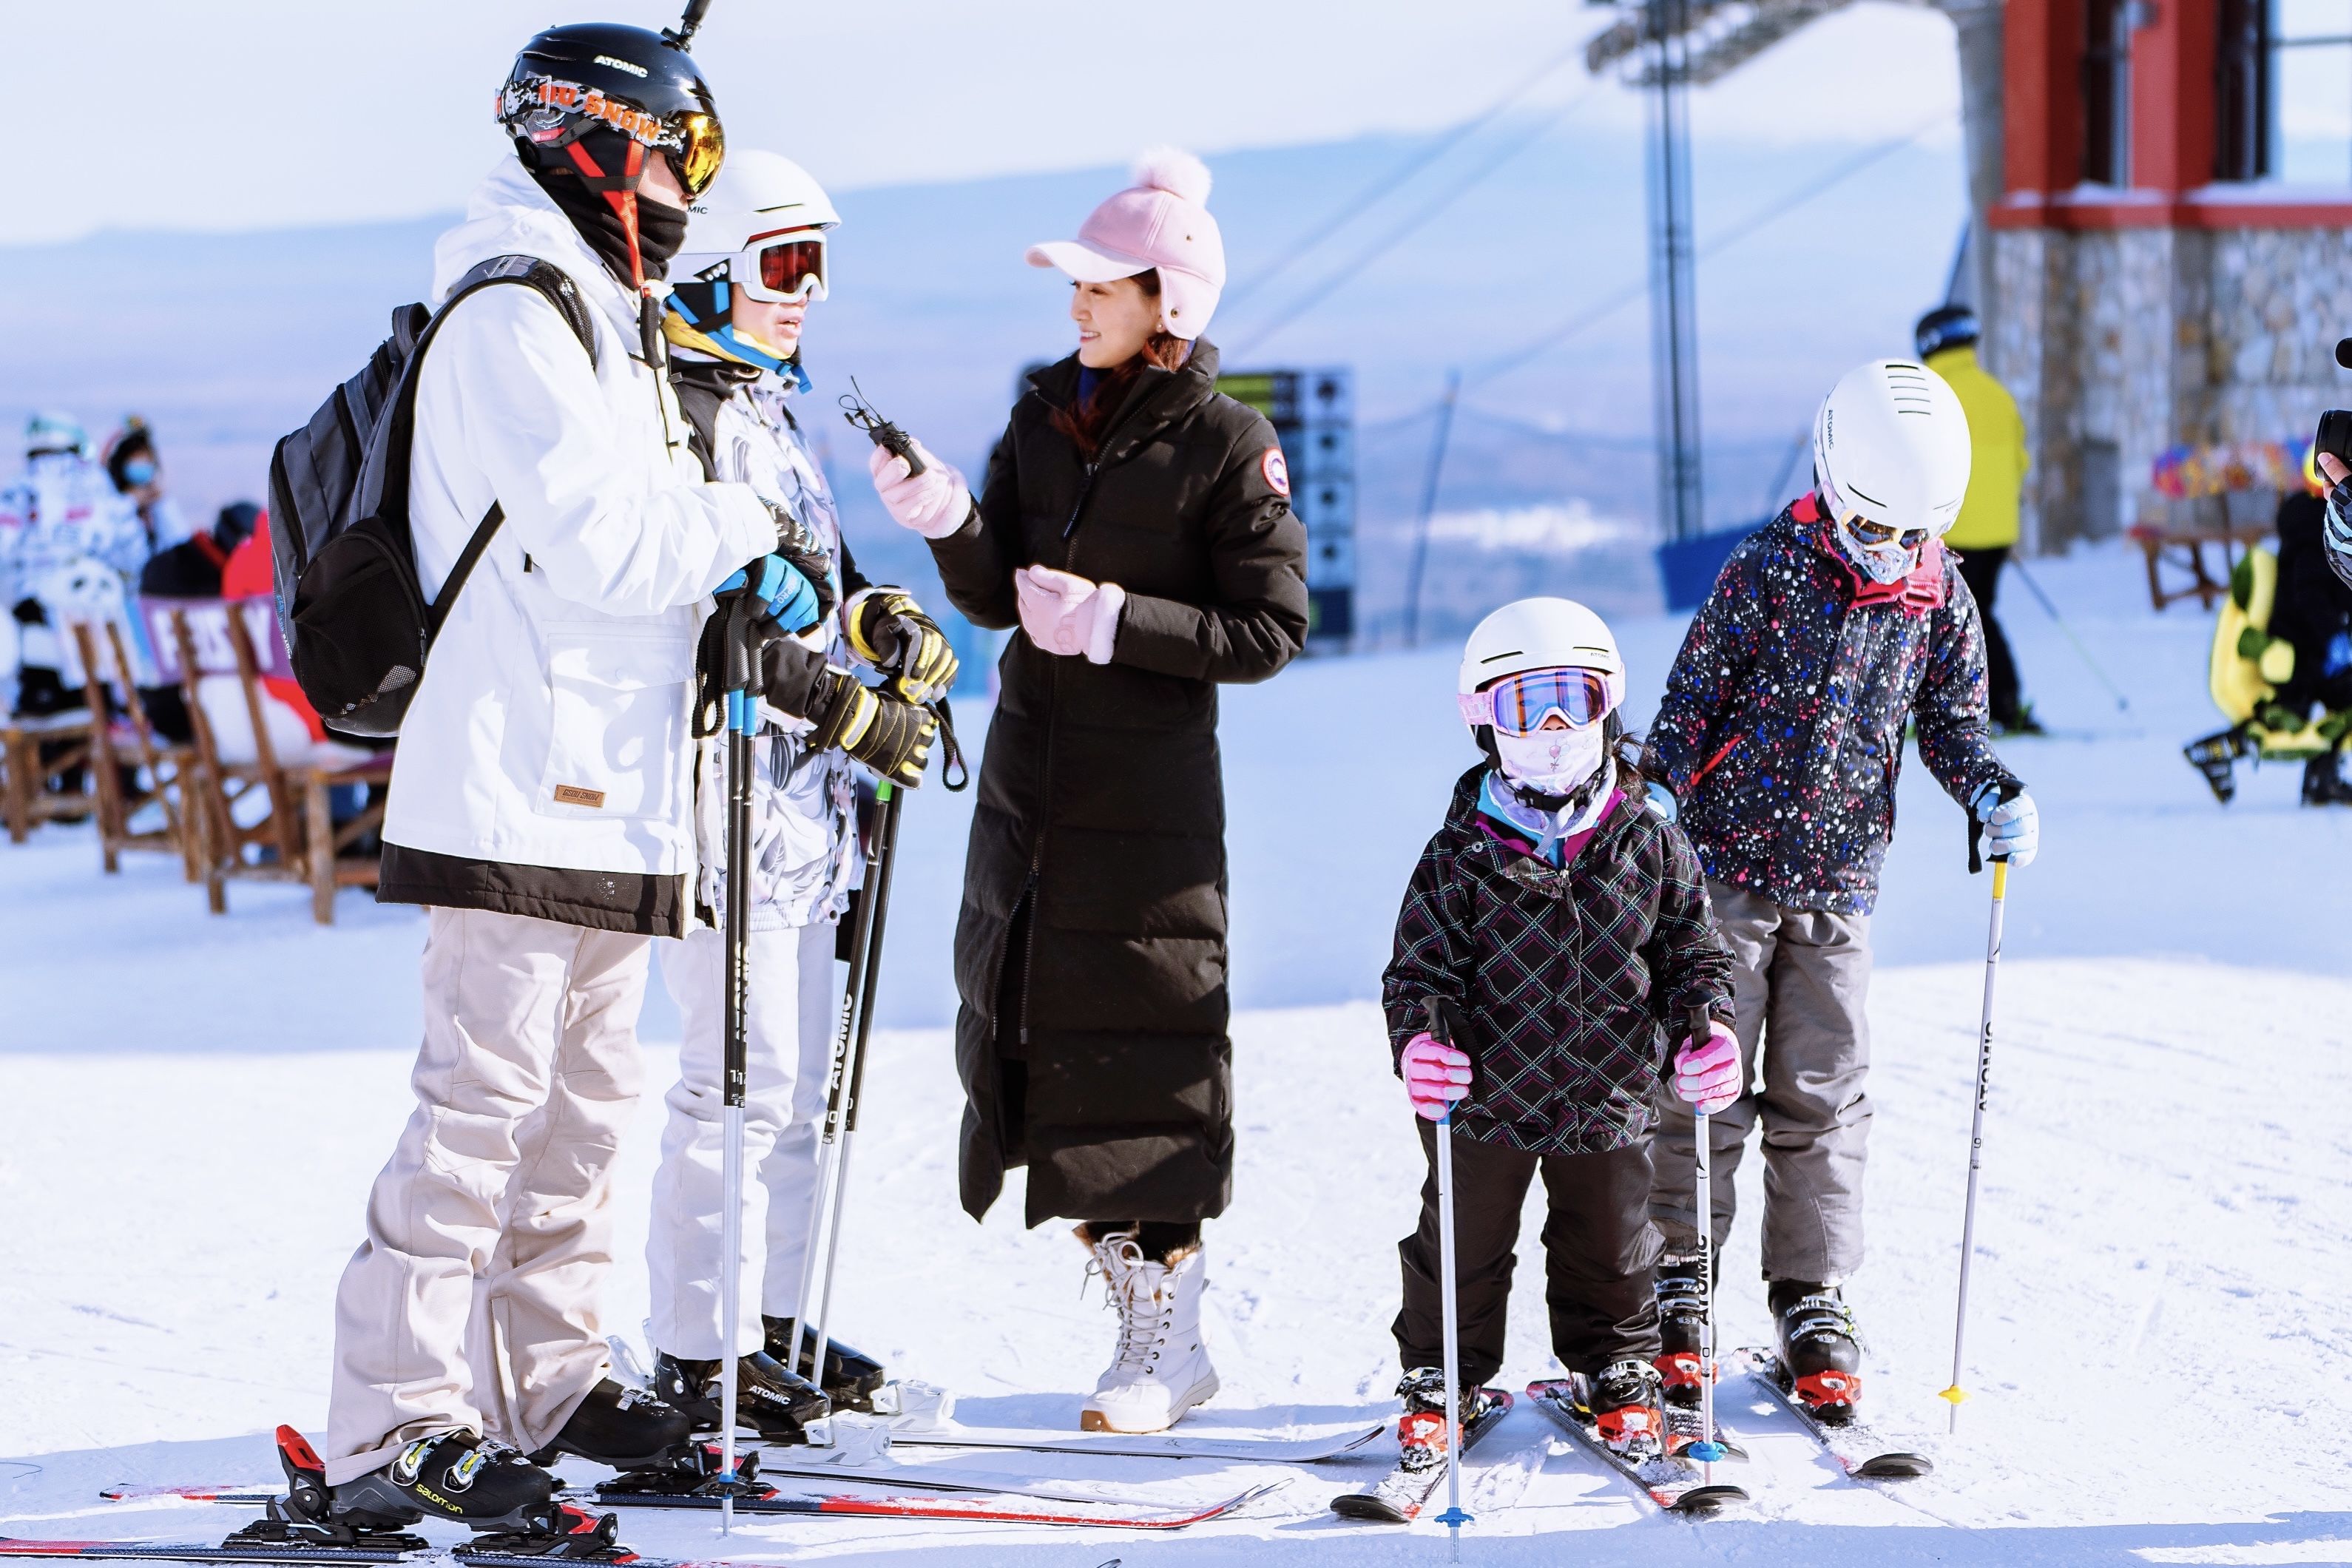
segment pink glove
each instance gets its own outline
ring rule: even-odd
[[[969,516],[972,503],[967,483],[959,471],[934,457],[918,442],[912,444],[926,467],[922,475],[909,477],[907,460],[877,445],[869,453],[869,468],[879,498],[895,521],[928,539],[942,539],[959,531]]]
[[[1735,1102],[1745,1086],[1738,1046],[1733,1031],[1720,1021],[1712,1021],[1710,1037],[1704,1046],[1685,1045],[1675,1058],[1675,1075],[1674,1081],[1675,1091],[1699,1114],[1713,1115]]]
[[[1082,655],[1095,664],[1109,663],[1126,594],[1118,584],[1096,583],[1066,572],[1034,564],[1013,574],[1022,626],[1042,650],[1068,658]]]
[[[1451,1103],[1468,1098],[1472,1074],[1470,1058],[1460,1050],[1443,1045],[1425,1030],[1412,1037],[1402,1054],[1402,1075],[1413,1110],[1422,1117],[1433,1122],[1443,1118]]]

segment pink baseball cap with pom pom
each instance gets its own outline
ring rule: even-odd
[[[1133,185],[1104,201],[1084,222],[1076,239],[1032,245],[1025,255],[1030,266],[1058,268],[1080,282],[1106,282],[1157,268],[1160,279],[1161,328],[1179,339],[1194,340],[1203,331],[1219,300],[1226,276],[1221,233],[1205,205],[1211,186],[1211,174],[1196,156],[1170,147],[1143,153],[1132,172]]]

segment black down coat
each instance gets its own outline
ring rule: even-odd
[[[979,626],[1018,626],[1013,570],[1038,563],[1122,587],[1127,594],[1109,664],[1045,654],[1017,631],[1000,660],[1001,693],[982,763],[956,943],[958,1063],[968,1098],[961,1141],[961,1200],[976,1218],[995,1201],[1008,1166],[1028,1165],[1027,1223],[1055,1217],[1191,1221],[1217,1215],[1228,1202],[1232,1170],[1223,815],[1216,685],[1271,678],[1298,652],[1307,629],[1304,530],[1288,510],[1286,474],[1271,425],[1255,411],[1214,391],[1218,353],[1203,341],[1179,371],[1145,370],[1109,424],[1094,465],[1050,421],[1076,395],[1075,356],[1035,374],[992,459],[981,499],[962,530],[930,545],[949,599]]]

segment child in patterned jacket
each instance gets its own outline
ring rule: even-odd
[[[1434,1161],[1437,1120],[1452,1108],[1460,1364],[1465,1427],[1488,1398],[1478,1386],[1500,1370],[1519,1215],[1529,1183],[1540,1172],[1549,1200],[1544,1243],[1552,1346],[1611,1447],[1633,1459],[1654,1457],[1665,1444],[1653,1272],[1662,1244],[1648,1217],[1652,1142],[1670,1040],[1678,1040],[1672,1091],[1702,1110],[1727,1103],[1738,1090],[1727,957],[1717,942],[1699,863],[1678,827],[1645,808],[1640,775],[1619,753],[1625,667],[1607,625],[1581,604],[1533,597],[1495,611],[1472,633],[1460,670],[1460,703],[1486,759],[1458,780],[1445,821],[1425,847],[1406,893],[1382,994],[1391,1040],[1431,1166],[1416,1231],[1400,1244],[1404,1302],[1392,1328],[1404,1369],[1405,1437],[1418,1412],[1444,1409]],[[1688,1038],[1695,1009],[1711,1020],[1705,1040]]]

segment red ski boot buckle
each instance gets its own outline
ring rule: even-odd
[[[1858,1399],[1861,1387],[1859,1373],[1832,1369],[1807,1374],[1795,1381],[1795,1394],[1808,1406],[1817,1410],[1826,1406],[1853,1406]]]

